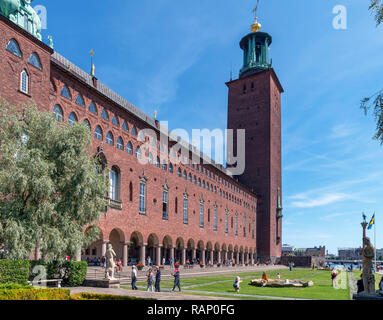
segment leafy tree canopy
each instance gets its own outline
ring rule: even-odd
[[[81,247],[94,241],[98,235],[98,227],[90,228],[91,231],[84,234],[84,228],[97,225],[100,215],[107,205],[105,198],[108,189],[107,174],[102,168],[98,158],[88,152],[91,143],[91,139],[88,128],[82,124],[68,125],[57,122],[51,113],[37,111],[36,106],[12,107],[0,99],[0,257],[11,259],[27,259],[36,247],[40,248],[41,254],[49,259],[56,255],[59,260],[69,254],[72,258]]]
[[[362,99],[361,103],[361,107],[364,111],[366,115],[370,109],[373,109],[373,112],[376,123],[376,132],[374,138],[380,141],[381,144],[383,144],[383,89],[369,97]],[[383,21],[383,0],[369,0],[371,1],[369,9],[374,16],[377,26],[379,26]]]

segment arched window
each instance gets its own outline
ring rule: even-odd
[[[183,207],[183,223],[186,224],[188,223],[188,199],[187,195],[184,196]]]
[[[187,174],[185,170],[183,173],[183,177],[186,181],[187,179]]]
[[[117,117],[118,116],[114,116],[112,120],[112,123],[117,126],[121,125],[119,123],[119,121]]]
[[[166,160],[163,160],[162,165],[162,170],[167,171],[167,167]]]
[[[205,181],[202,182],[202,187],[205,188]]]
[[[120,201],[120,172],[117,167],[112,167],[111,171],[110,172],[110,190],[109,195],[110,199],[116,201]]]
[[[192,182],[192,176],[190,172],[188,176],[188,181],[191,182]]]
[[[113,134],[109,131],[106,137],[106,140],[107,144],[112,145],[113,147],[114,143],[114,139]]]
[[[133,147],[131,143],[132,142],[128,142],[127,147],[127,153],[129,154],[133,154]]]
[[[63,112],[62,108],[58,105],[55,105],[54,110],[53,108],[53,112],[57,121],[62,122],[63,122]]]
[[[101,117],[106,120],[109,120],[109,117],[107,112],[104,108],[101,114]]]
[[[71,99],[71,95],[69,90],[67,86],[65,84],[61,92],[61,95],[66,98]]]
[[[123,151],[124,149],[124,143],[122,138],[120,136],[117,140],[117,147],[118,149]]]
[[[17,56],[21,58],[22,58],[22,54],[19,46],[16,40],[15,39],[11,39],[8,43],[6,47],[7,50]]]
[[[225,233],[228,233],[228,211],[226,211],[225,214]]]
[[[149,152],[148,157],[148,162],[149,164],[153,164],[153,157],[152,153]]]
[[[42,70],[42,67],[40,59],[36,52],[32,53],[28,60],[29,63],[39,69]]]
[[[95,114],[98,114],[96,106],[93,102],[91,102],[88,109],[89,111]]]
[[[202,201],[200,204],[200,227],[203,228],[204,226],[204,204]]]
[[[181,168],[178,168],[177,175],[178,173],[178,177],[181,177],[182,173]]]
[[[103,135],[102,130],[100,126],[97,126],[95,129],[95,138],[99,140],[103,140]]]
[[[140,159],[141,157],[140,147],[137,147],[135,152],[136,158]]]
[[[68,123],[71,125],[73,125],[78,122],[78,120],[76,114],[72,112],[69,116],[68,119]]]
[[[198,186],[201,186],[201,180],[202,179],[198,178]]]
[[[122,126],[122,129],[125,131],[129,132],[129,128],[126,122],[125,120]]]
[[[85,119],[83,122],[84,126],[85,124],[90,130],[91,126],[89,120]]]
[[[134,127],[133,126],[131,133],[135,136],[137,136],[137,129]]]
[[[206,185],[206,189],[209,190],[209,183],[207,181]]]
[[[178,199],[176,196],[175,201],[175,214],[179,213],[178,212]]]
[[[76,104],[81,106],[85,106],[85,103],[83,97],[82,98],[81,94],[78,94],[75,101]]]
[[[21,72],[20,79],[20,91],[27,94],[29,93],[29,76],[26,70],[24,70]]]
[[[173,173],[173,166],[170,162],[168,170],[170,172],[168,173]]]
[[[159,157],[156,157],[156,159],[155,166],[159,168],[160,166],[160,161]]]
[[[193,183],[196,184],[197,183],[197,179],[195,175],[193,178]]]

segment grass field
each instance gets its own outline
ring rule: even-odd
[[[281,275],[281,279],[313,281],[315,286],[304,288],[266,288],[256,287],[249,285],[251,279],[261,278],[263,272],[243,273],[234,273],[231,275],[221,275],[204,277],[188,278],[182,279],[181,273],[181,287],[184,293],[191,294],[205,295],[230,298],[251,299],[260,299],[259,296],[272,297],[298,298],[303,299],[328,300],[350,300],[347,272],[338,276],[338,283],[344,285],[339,289],[332,288],[331,271],[323,271],[297,268],[291,272],[288,270],[278,270],[267,272],[269,279],[275,278],[278,271]],[[240,294],[249,295],[248,297],[238,296],[232,286],[235,278],[238,274],[242,280]],[[161,289],[171,289],[173,286],[173,280],[165,280],[161,282]],[[146,287],[146,283],[137,283],[138,286]],[[189,291],[198,291],[198,293],[193,293]]]
[[[379,284],[383,276],[382,274],[375,274],[375,286],[377,291],[379,288]],[[358,280],[360,279],[360,275],[362,274],[362,271],[356,270],[352,271],[354,272],[355,279]]]

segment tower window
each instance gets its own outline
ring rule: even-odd
[[[67,86],[65,84],[61,92],[61,95],[66,98],[71,100],[72,99],[71,96],[70,92]]]
[[[165,220],[169,219],[168,218],[168,192],[169,191],[165,190],[163,192],[163,214],[162,218]]]
[[[139,213],[142,214],[146,214],[146,183],[142,182],[140,182],[140,187],[139,204]]]
[[[79,96],[77,96],[75,101],[77,105],[83,106],[85,105],[83,97],[79,94],[77,95]]]
[[[92,101],[91,104],[89,106],[88,110],[93,113],[95,114],[99,113],[97,111],[97,109],[94,103]]]
[[[22,54],[19,46],[15,39],[11,39],[8,43],[6,47],[7,50],[17,56],[21,58],[22,58]]]
[[[99,140],[102,140],[103,138],[102,130],[100,126],[97,126],[95,130],[95,138]]]
[[[62,122],[63,120],[63,112],[62,108],[58,105],[55,105],[54,110],[53,108],[53,112],[57,121]]]
[[[113,134],[110,132],[108,132],[106,139],[107,144],[114,146],[112,145],[114,145],[114,141]]]
[[[124,145],[123,140],[120,136],[117,140],[117,147],[118,149],[123,151],[124,149]]]
[[[32,53],[28,61],[30,64],[41,70],[42,70],[42,68],[40,60],[37,54],[38,53]]]
[[[132,154],[133,152],[133,148],[131,142],[128,142],[127,147],[127,152],[128,154]]]
[[[78,122],[77,115],[76,117],[75,113],[72,112],[69,116],[68,121],[69,124],[72,125],[73,125]]]

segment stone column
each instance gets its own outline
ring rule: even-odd
[[[250,255],[250,264],[253,265],[254,265],[254,255],[252,252]]]
[[[182,250],[182,265],[185,265],[186,263],[186,250],[184,247]]]
[[[128,243],[123,243],[123,258],[122,265],[123,267],[127,267],[128,265]]]
[[[174,252],[175,248],[173,247],[171,247],[170,250],[170,259],[173,259],[174,262],[174,256],[175,258]]]
[[[228,253],[226,250],[224,253],[224,260],[227,261],[228,259]]]
[[[243,264],[245,263],[244,258],[245,256],[243,251],[241,254],[242,265]]]
[[[202,249],[201,254],[202,252],[201,256],[202,254],[201,260],[203,260],[199,262],[202,262],[204,265],[206,263],[205,254],[205,249]]]
[[[236,257],[236,264],[239,264],[239,253],[237,250]]]
[[[214,264],[214,252],[212,249],[210,252],[210,264]]]
[[[196,257],[196,250],[194,247],[192,250],[192,259],[194,260]]]
[[[146,250],[146,245],[148,244],[143,244],[140,249],[140,263],[145,265],[145,261],[146,257],[145,258]]]
[[[221,251],[218,251],[218,263],[222,263],[221,258]]]
[[[161,259],[162,261],[161,252],[161,246],[159,245],[156,249],[156,263],[159,267],[160,266],[162,262]]]

